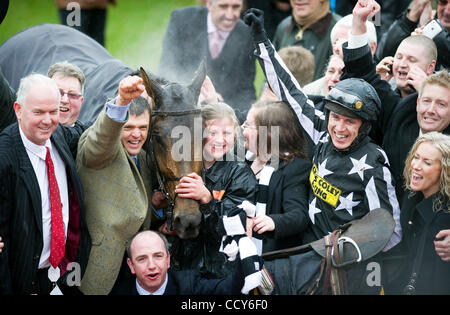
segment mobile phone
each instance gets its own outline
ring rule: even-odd
[[[426,36],[432,39],[438,34],[442,31],[442,27],[436,20],[432,20],[425,26],[422,32],[422,35]]]
[[[413,85],[409,84],[407,86],[411,91],[415,93],[416,91],[416,90]]]

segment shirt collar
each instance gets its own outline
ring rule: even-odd
[[[211,15],[208,11],[207,20],[207,34],[210,35],[215,32],[217,31],[220,35],[221,39],[227,39],[228,35],[229,37],[230,32],[227,32],[219,30],[214,24],[211,17]]]
[[[323,38],[327,33],[327,31],[332,19],[332,13],[328,12],[324,17],[319,20],[308,27],[307,29],[311,29],[319,38]],[[297,25],[293,16],[291,18],[291,29],[297,31],[296,25],[297,27]]]
[[[163,295],[166,289],[167,284],[169,275],[167,274],[166,273],[166,278],[163,284],[159,289],[152,293],[151,293],[147,291],[141,287],[136,278],[136,288],[137,290],[139,295]]]
[[[19,124],[19,129],[21,138],[25,148],[30,152],[45,161],[46,157],[46,149],[44,148],[48,147],[51,152],[52,149],[52,144],[49,138],[46,140],[45,145],[38,145],[32,142],[26,137],[21,128]]]

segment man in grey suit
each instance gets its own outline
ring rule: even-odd
[[[207,68],[207,74],[211,79],[217,91],[226,103],[233,107],[240,122],[244,121],[250,105],[255,99],[254,79],[255,75],[255,59],[251,42],[250,32],[247,26],[239,19],[242,7],[242,0],[206,0],[206,7],[202,6],[187,7],[173,11],[163,43],[163,51],[159,66],[159,74],[171,81],[182,83],[188,82],[202,60],[206,58]]]

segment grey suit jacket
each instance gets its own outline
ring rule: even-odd
[[[253,53],[254,49],[249,28],[240,19],[229,35],[221,52],[217,58],[212,59],[209,51],[207,29],[207,17],[208,11],[206,7],[194,6],[173,11],[170,20],[163,43],[163,51],[159,66],[159,74],[172,81],[185,83],[191,81],[194,73],[204,58],[207,63],[207,74],[211,79],[218,93],[222,95],[225,102],[234,108],[239,119],[243,123],[250,105],[255,99],[254,81],[255,77],[255,57]]]

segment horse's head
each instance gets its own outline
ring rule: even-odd
[[[178,197],[175,193],[175,187],[183,176],[193,172],[200,174],[202,170],[202,128],[201,111],[197,104],[200,90],[206,74],[205,64],[203,62],[190,85],[185,85],[169,82],[159,78],[155,78],[148,74],[141,68],[141,73],[148,95],[153,99],[149,142],[150,141],[152,145],[158,168],[158,180],[162,189],[168,194],[169,210],[173,205],[173,227],[179,237],[183,239],[194,238],[198,235],[202,216],[199,207],[199,203],[195,200]],[[149,146],[148,151],[153,149]]]

